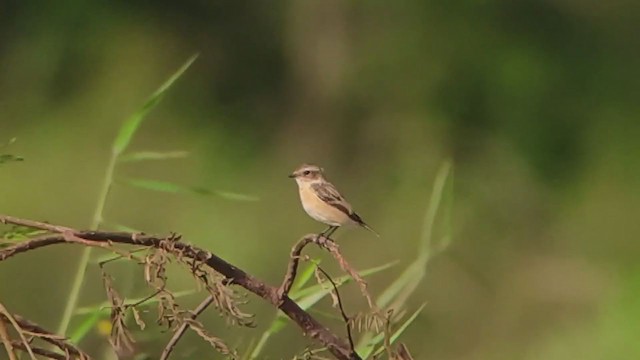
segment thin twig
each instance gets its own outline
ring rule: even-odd
[[[43,356],[50,359],[61,360],[68,360],[71,358],[65,354],[61,354],[48,350],[40,348],[32,347],[31,349],[35,354]],[[23,344],[19,342],[14,342],[13,345],[18,349],[22,350],[26,350]]]
[[[40,229],[55,233],[62,233],[66,231],[72,231],[74,229],[62,226],[54,225],[48,223],[31,220],[26,219],[18,218],[11,216],[2,215],[0,218],[0,223],[6,224],[9,223],[13,224],[27,227]]]
[[[29,335],[51,344],[57,347],[65,354],[72,355],[79,359],[91,359],[88,355],[77,348],[73,344],[69,343],[66,339],[51,332],[17,314],[12,314],[12,319],[19,325],[21,333]],[[23,341],[13,341],[12,343],[13,347],[26,351],[33,350],[33,353],[58,359],[60,354],[29,346],[29,344],[25,345]],[[4,322],[6,323],[12,321],[4,314],[0,314],[0,322]],[[62,359],[66,359],[70,357],[63,356]],[[51,356],[50,354],[53,354],[57,356]]]
[[[316,263],[316,268],[327,278],[333,287],[339,308],[340,312],[345,323],[349,342],[352,352],[355,353],[355,347],[354,342],[352,337],[351,324],[350,318],[346,315],[341,298],[338,290],[338,286],[328,273],[321,267]]]
[[[183,322],[180,326],[174,333],[172,337],[164,349],[160,358],[160,360],[167,360],[177,343],[182,337],[186,331],[189,326],[189,322]],[[194,309],[189,318],[191,319],[195,319],[212,303],[214,299],[212,295],[210,295],[200,303],[196,309]]]
[[[7,330],[6,325],[3,321],[0,321],[0,338],[2,342],[9,357],[9,360],[17,360],[17,358]]]
[[[32,359],[35,360],[35,356],[22,330],[22,326],[20,325],[18,320],[5,308],[3,304],[0,303],[0,320],[5,320],[13,326],[20,339],[21,342]]]

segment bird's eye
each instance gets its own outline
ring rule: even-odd
[[[307,170],[303,172],[303,175],[308,175],[311,173],[309,172],[311,171]]]

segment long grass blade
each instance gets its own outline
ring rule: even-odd
[[[119,157],[118,162],[135,162],[151,160],[163,160],[183,158],[187,157],[190,154],[186,151],[171,151],[167,152],[149,151],[141,151],[125,154]]]
[[[415,291],[425,276],[427,265],[433,254],[432,241],[437,216],[441,209],[442,201],[447,183],[451,180],[452,162],[446,161],[439,169],[435,178],[432,191],[425,214],[422,233],[420,239],[417,258],[406,268],[401,275],[384,290],[376,300],[376,305],[380,308],[387,308],[394,309],[396,314],[400,314],[407,300]],[[365,359],[370,355],[373,348],[385,338],[379,334],[375,335],[371,332],[366,332],[361,337],[356,347],[359,354],[366,354]],[[452,236],[447,232],[440,243],[448,245]],[[445,214],[445,219],[450,220],[449,214]],[[445,230],[450,232],[450,225]],[[452,210],[447,207],[447,211]]]
[[[119,155],[126,149],[137,130],[146,116],[160,101],[169,88],[173,85],[175,81],[181,77],[183,73],[187,70],[196,59],[198,55],[196,54],[190,58],[150,96],[139,110],[138,110],[126,120],[116,138],[113,145],[112,151],[115,156]]]
[[[225,199],[237,201],[259,201],[257,197],[250,195],[208,189],[200,187],[185,186],[166,181],[148,179],[130,178],[122,180],[126,184],[135,187],[148,190],[162,192],[180,194],[186,194],[210,196],[217,196]]]

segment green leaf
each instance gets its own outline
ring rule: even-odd
[[[7,240],[10,242],[25,240],[33,237],[37,235],[47,234],[47,231],[43,230],[38,230],[24,226],[12,225],[9,230],[0,233],[3,240]]]
[[[121,162],[133,162],[151,160],[165,160],[170,159],[185,158],[190,154],[186,151],[174,151],[166,152],[144,151],[130,153],[120,156],[118,160]]]
[[[24,161],[24,157],[23,159],[22,157],[9,154],[0,154],[0,164],[2,164],[10,162]]]
[[[96,324],[100,319],[107,318],[109,315],[109,311],[107,308],[107,311],[95,310],[86,317],[71,333],[70,338],[71,343],[78,344],[89,332]]]
[[[166,92],[174,83],[190,66],[194,62],[198,55],[196,54],[190,58],[164,83],[150,96],[140,109],[139,109],[124,122],[114,142],[112,151],[116,156],[122,153],[128,146],[133,136],[148,113],[159,103]]]
[[[245,201],[250,202],[259,201],[259,198],[255,196],[225,191],[214,191],[213,194],[225,199],[229,200],[240,201]]]
[[[111,305],[108,301],[104,301],[104,302],[97,304],[89,306],[76,309],[74,315],[81,315],[92,314],[97,311],[98,311],[104,314],[110,314],[111,309]],[[185,290],[183,291],[178,291],[173,294],[176,299],[193,294],[197,292],[196,290]],[[127,299],[125,304],[133,304],[138,303],[147,297],[138,297],[140,298]],[[146,306],[154,304],[158,302],[157,298],[153,297],[138,306]]]
[[[436,217],[441,206],[443,196],[446,184],[452,169],[452,165],[451,161],[445,161],[441,166],[437,172],[427,210],[425,214],[421,239],[421,246],[419,250],[421,255],[429,254],[431,250],[431,241],[433,236]]]
[[[126,179],[124,182],[129,185],[135,187],[153,191],[173,193],[192,193],[195,191],[193,189],[169,182],[156,180],[146,179]]]
[[[409,288],[411,284],[419,284],[425,275],[426,273],[426,267],[428,258],[423,256],[417,259],[409,265],[397,279],[383,291],[376,301],[376,304],[381,308],[386,308],[392,301],[395,298],[405,289]]]
[[[185,186],[165,181],[146,179],[133,179],[129,178],[124,180],[125,183],[131,186],[153,191],[172,193],[189,194],[211,196],[218,196],[225,199],[237,201],[255,201],[260,200],[254,196],[229,192],[205,189],[207,188]]]
[[[314,275],[316,266],[320,265],[321,259],[314,259],[311,263],[307,264],[303,270],[299,273],[293,285],[292,284],[291,292],[294,293],[298,292]]]

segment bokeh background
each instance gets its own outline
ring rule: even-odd
[[[189,151],[186,159],[124,164],[116,168],[116,179],[147,178],[255,196],[260,201],[235,201],[219,197],[152,192],[116,183],[106,205],[104,228],[123,225],[153,233],[176,232],[273,284],[280,282],[291,246],[302,234],[323,229],[301,211],[294,183],[285,176],[302,161],[318,163],[382,238],[356,228],[336,233],[345,254],[361,270],[397,259],[398,265],[369,279],[374,296],[382,291],[414,260],[424,225],[424,218],[438,167],[451,158],[454,168],[449,215],[437,217],[438,234],[451,233],[451,245],[429,262],[426,277],[405,305],[410,310],[428,304],[402,338],[417,359],[640,359],[640,267],[638,263],[640,224],[640,83],[640,2],[619,0],[427,1],[327,1],[218,1],[6,2],[0,5],[0,142],[18,139],[0,150],[25,157],[25,161],[0,166],[0,212],[82,228],[90,225],[114,137],[124,120],[194,52],[201,55],[141,126],[129,150]],[[58,324],[82,249],[62,246],[25,254],[0,264],[0,301],[11,310],[53,329]],[[210,330],[242,351],[272,320],[274,311],[252,296],[247,307],[257,314],[257,329],[231,329],[212,311],[202,318]],[[264,358],[290,358],[310,344],[292,325],[268,343]],[[120,291],[131,298],[147,294],[138,268],[122,263],[111,267]],[[106,299],[96,265],[89,268],[78,305],[87,306]],[[217,358],[200,338],[187,336],[176,351],[176,358]],[[139,346],[155,358],[170,334],[140,333]],[[96,329],[80,345],[99,358],[108,358],[106,339]],[[349,311],[362,310],[366,306],[354,285],[344,291]],[[176,288],[192,288],[188,275],[175,274]],[[338,332],[344,330],[337,320],[316,314]],[[182,298],[184,305],[195,306],[202,294]],[[311,253],[329,264],[325,255],[311,249]]]

